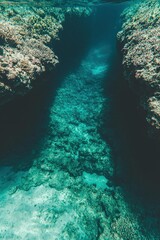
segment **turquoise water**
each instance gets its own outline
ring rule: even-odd
[[[43,55],[46,69],[42,73],[42,77],[37,80],[41,83],[33,85],[33,89],[22,97],[18,96],[1,108],[0,131],[1,131],[0,142],[0,239],[56,240],[127,240],[160,239],[159,224],[159,203],[150,201],[155,197],[153,189],[153,175],[149,171],[150,167],[149,160],[154,151],[146,135],[143,114],[137,110],[135,97],[128,88],[122,73],[121,59],[117,44],[116,34],[120,29],[122,24],[120,14],[130,3],[96,5],[94,1],[94,8],[90,8],[90,3],[87,7],[79,8],[70,6],[62,12],[61,5],[49,9],[34,7],[13,5],[1,8],[1,23],[5,21],[13,26],[25,25],[27,32],[26,42],[31,38],[37,39],[55,52],[60,61],[52,71],[47,71],[47,56]],[[41,38],[41,34],[50,37],[55,28],[56,24],[63,24],[59,34],[59,40],[51,42]],[[10,46],[6,36],[5,41],[0,42],[1,48]],[[51,18],[45,18],[44,11],[50,16],[58,19],[58,23]],[[70,12],[65,19],[64,15],[65,11]],[[43,52],[43,47],[39,45],[39,49]],[[33,77],[37,73],[32,74],[27,76]],[[46,49],[47,54],[51,53]],[[152,179],[148,180],[151,175]],[[139,145],[143,142],[143,146]]]
[[[78,0],[75,2],[71,0],[62,0],[46,1],[48,2],[44,1],[32,0],[33,1],[29,0],[27,4],[31,3],[32,5],[34,4],[38,4],[42,6],[42,4],[46,4],[45,5],[49,4],[53,6],[60,7],[65,7],[63,6],[67,7],[70,6],[74,7],[81,6],[86,6],[84,7],[93,6],[102,5],[106,3],[117,3],[128,2],[128,0],[89,0],[91,1],[85,0]],[[7,4],[7,2],[13,3],[12,2],[18,3],[20,2],[25,4],[27,2],[23,1],[17,1],[13,0],[11,1],[2,1],[1,0],[2,4]]]

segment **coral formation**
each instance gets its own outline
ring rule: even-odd
[[[98,130],[101,120],[101,114],[104,108],[109,108],[109,99],[106,99],[103,94],[103,79],[108,71],[107,58],[104,52],[104,47],[91,50],[88,55],[82,62],[79,68],[66,75],[49,109],[49,121],[46,127],[47,134],[42,138],[38,148],[34,147],[33,157],[34,161],[29,171],[16,173],[8,168],[1,168],[0,175],[0,209],[1,213],[0,218],[1,225],[0,238],[13,239],[42,239],[75,240],[79,239],[86,240],[93,240],[97,239],[102,240],[126,240],[130,239],[133,240],[144,239],[138,221],[125,202],[121,189],[113,183],[114,166],[112,156],[111,146],[102,139]],[[40,130],[43,131],[43,125]]]
[[[1,84],[0,93],[0,105],[4,104],[17,96],[24,95],[32,88],[38,78],[45,72],[52,70],[58,62],[58,59],[55,55],[53,50],[46,44],[57,37],[57,33],[62,27],[60,22],[53,17],[49,16],[43,18],[35,14],[35,12],[30,8],[26,9],[26,17],[23,16],[24,13],[19,6],[15,7],[7,7],[3,13],[1,13],[0,32],[0,86]],[[37,18],[40,22],[40,28],[37,22]],[[42,12],[38,14],[42,14]],[[45,27],[45,31],[43,30]]]
[[[152,1],[144,1],[131,6],[132,7],[127,8],[123,14],[124,22],[122,27],[122,31],[118,33],[118,38],[120,42],[121,47],[123,56],[123,62],[124,72],[125,76],[129,83],[131,89],[135,92],[139,99],[139,103],[146,113],[146,118],[149,130],[149,135],[156,138],[160,139],[160,53],[160,10],[160,6],[159,1],[156,0]]]
[[[101,45],[90,50],[77,69],[63,76],[63,80],[54,97],[52,90],[52,98],[49,106],[40,106],[43,110],[47,108],[47,119],[44,124],[41,118],[41,123],[39,128],[34,127],[38,133],[39,142],[31,146],[31,154],[24,150],[28,143],[24,144],[22,154],[12,151],[3,156],[4,160],[10,157],[22,160],[32,158],[32,162],[28,171],[15,171],[11,168],[1,166],[0,171],[0,226],[0,239],[36,239],[75,240],[79,239],[86,240],[129,240],[159,239],[159,212],[153,208],[149,214],[134,203],[129,205],[124,198],[123,186],[115,181],[116,169],[114,165],[112,148],[107,140],[102,138],[100,131],[104,109],[109,113],[106,117],[110,118],[110,96],[104,97],[104,80],[108,74],[111,44],[106,47]],[[64,11],[58,8],[37,8],[10,6],[1,14],[0,47],[0,76],[1,104],[19,95],[24,95],[31,89],[38,78],[44,73],[53,69],[58,60],[53,51],[52,46],[53,41],[58,38],[58,33],[62,26],[65,16]],[[69,14],[88,15],[91,9],[69,7],[64,10]],[[151,101],[150,106],[157,111],[157,102]],[[33,137],[29,133],[29,143]],[[23,169],[19,165],[16,170]],[[145,214],[151,218],[144,218]],[[155,81],[153,87],[157,86]],[[123,33],[120,38],[123,39]]]
[[[0,15],[1,19],[0,24],[0,106],[18,96],[22,96],[29,92],[39,81],[36,80],[42,78],[43,74],[52,70],[58,62],[58,58],[54,53],[53,44],[55,40],[59,39],[58,34],[62,27],[62,23],[64,22],[66,14],[90,15],[91,9],[82,7],[76,8],[71,8],[69,7],[64,9],[60,8],[46,6],[38,7],[32,7],[24,5],[23,6],[17,5],[13,6],[1,5],[0,7],[1,11]]]

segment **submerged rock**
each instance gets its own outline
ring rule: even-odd
[[[28,171],[24,172],[20,171],[16,172],[9,168],[1,168],[0,175],[0,217],[1,227],[0,238],[5,239],[32,239],[75,240],[79,239],[86,240],[122,240],[141,240],[146,239],[141,232],[141,227],[136,217],[124,199],[122,189],[114,184],[113,180],[114,172],[114,166],[112,149],[110,145],[102,139],[99,130],[103,109],[109,107],[110,97],[105,98],[103,92],[103,84],[104,78],[109,70],[107,62],[108,54],[104,47],[97,47],[90,50],[90,51],[78,68],[64,76],[62,83],[51,103],[48,110],[49,118],[46,124],[46,133],[41,140],[37,147],[33,144],[32,149],[37,152],[33,155],[33,164]],[[44,129],[44,124],[39,130],[40,133]]]
[[[60,22],[55,18],[50,16],[46,16],[42,17],[40,12],[36,13],[29,7],[25,9],[16,6],[11,8],[7,7],[4,9],[4,13],[1,13],[0,32],[0,106],[7,102],[19,95],[23,96],[31,90],[36,81],[43,73],[53,69],[58,62],[58,58],[55,55],[53,51],[49,46],[49,44],[53,39],[57,38],[57,34],[62,27]],[[25,11],[26,17],[23,16]]]
[[[38,79],[43,79],[43,74],[53,70],[58,62],[58,57],[54,54],[53,47],[54,40],[57,40],[59,32],[62,28],[62,24],[65,20],[66,14],[87,15],[91,12],[89,8],[65,8],[65,9],[45,7],[45,6],[41,8],[22,5],[24,6],[17,5],[13,6],[1,5],[0,22],[0,106],[18,96],[22,96],[29,92],[39,82]]]
[[[130,88],[134,91],[138,98],[139,104],[146,113],[146,120],[150,137],[152,137],[160,139],[160,17],[160,6],[159,1],[155,0],[153,1],[146,1],[133,5],[127,9],[125,11],[123,15],[124,23],[122,27],[122,31],[118,33],[118,37],[121,47],[123,59],[124,74],[129,83]]]

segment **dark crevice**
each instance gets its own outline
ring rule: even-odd
[[[130,89],[127,81],[123,76],[123,70],[121,66],[121,59],[116,56],[116,63],[114,60],[110,72],[110,77],[106,79],[105,94],[110,97],[111,101],[110,112],[110,117],[108,120],[108,110],[104,116],[104,124],[102,128],[103,136],[106,140],[110,142],[113,147],[115,158],[115,183],[122,186],[134,196],[138,195],[149,200],[154,200],[160,197],[160,192],[157,191],[157,184],[160,180],[159,170],[160,166],[159,157],[159,151],[155,142],[147,136],[146,114],[139,106],[139,100]]]

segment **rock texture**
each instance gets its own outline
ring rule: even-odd
[[[128,81],[130,87],[138,97],[140,106],[145,110],[146,114],[146,119],[148,127],[148,132],[150,136],[156,138],[160,139],[160,17],[160,5],[157,0],[151,1],[145,1],[128,8],[123,14],[124,22],[122,27],[122,31],[118,33],[118,38],[120,42],[122,52],[123,60],[123,64],[125,77]]]
[[[33,86],[36,80],[45,72],[53,69],[58,62],[57,58],[52,50],[49,45],[53,39],[57,38],[57,34],[62,27],[60,21],[51,15],[47,16],[43,10],[38,9],[37,12],[34,11],[29,8],[13,7],[2,9],[5,7],[1,7],[2,13],[1,12],[0,31],[0,106],[7,102],[19,95],[23,95],[27,93]],[[24,13],[26,14],[24,17]]]
[[[113,153],[110,144],[102,139],[99,130],[104,109],[109,109],[110,103],[110,97],[104,98],[103,83],[104,79],[109,70],[108,52],[104,49],[111,49],[100,46],[90,50],[86,57],[82,60],[78,68],[64,76],[61,86],[57,89],[55,98],[53,95],[53,86],[49,89],[53,96],[47,111],[48,119],[44,122],[40,119],[42,125],[37,128],[40,142],[32,145],[30,153],[23,152],[22,154],[14,156],[22,159],[33,159],[33,163],[29,170],[24,172],[20,171],[13,172],[12,168],[0,168],[0,222],[1,228],[0,235],[0,239],[28,239],[77,240],[146,240],[141,230],[141,223],[144,218],[140,217],[140,224],[138,219],[125,201],[123,191],[120,187],[115,185],[112,177],[114,173]],[[150,227],[147,233],[148,239],[154,239],[150,237],[154,228],[151,224],[157,220],[152,217],[152,222],[148,224]],[[40,107],[44,110],[46,106],[45,104]],[[28,137],[30,142],[33,135]],[[138,212],[142,213],[142,208]],[[43,136],[40,134],[45,131]],[[152,212],[152,216],[156,214]],[[11,156],[13,160],[13,154]]]
[[[13,5],[13,6],[4,5],[0,6],[0,106],[18,96],[22,96],[29,92],[38,81],[38,80],[43,78],[43,73],[53,70],[58,61],[58,57],[54,54],[53,47],[53,42],[58,39],[58,34],[62,27],[62,23],[64,22],[66,14],[89,15],[91,11],[89,8],[64,8],[49,7],[47,4],[42,7]]]

